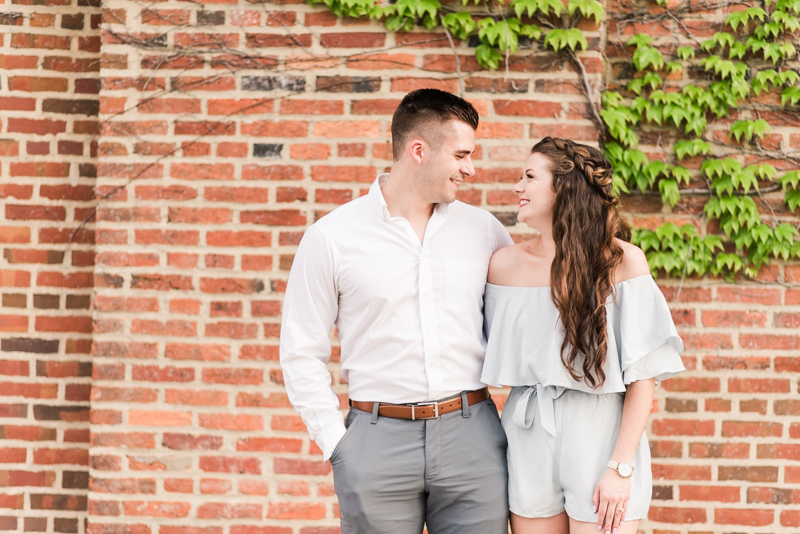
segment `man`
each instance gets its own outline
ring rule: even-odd
[[[425,523],[430,534],[507,534],[507,495],[506,440],[494,406],[480,378],[485,346],[482,328],[483,292],[491,253],[513,242],[501,224],[489,212],[454,201],[461,182],[475,174],[471,159],[479,115],[467,101],[442,91],[422,88],[407,95],[392,116],[393,165],[390,173],[378,176],[368,194],[335,210],[307,229],[297,251],[287,287],[281,333],[281,361],[288,395],[326,458],[332,461],[343,534],[420,534]],[[330,356],[329,332],[337,325],[341,349],[341,375],[348,383],[352,408],[344,424],[326,365]]]

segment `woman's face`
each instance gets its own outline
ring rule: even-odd
[[[551,162],[549,158],[540,153],[533,153],[528,158],[523,168],[522,177],[514,187],[514,191],[519,197],[519,205],[518,220],[539,231],[552,225],[552,211],[556,196],[552,186],[552,175],[550,171]]]

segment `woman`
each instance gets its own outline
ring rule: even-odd
[[[508,438],[509,500],[513,534],[593,533],[635,534],[639,520],[647,515],[652,488],[649,448],[644,432],[652,403],[655,383],[684,370],[680,357],[683,348],[664,298],[650,275],[644,252],[628,242],[631,232],[618,213],[618,200],[612,193],[611,163],[596,149],[549,136],[534,146],[514,191],[519,195],[519,219],[539,232],[535,238],[499,251],[492,257],[485,297],[485,310],[488,345],[482,380],[489,384],[513,386],[501,420]]]

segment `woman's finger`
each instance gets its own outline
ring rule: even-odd
[[[612,530],[612,534],[615,534],[623,519],[625,509],[624,508],[624,502],[622,502],[617,505],[613,515]]]
[[[595,490],[592,498],[593,510],[595,513],[598,511],[600,499],[600,492],[599,485],[598,485]]]
[[[598,508],[598,526],[597,524],[598,531],[602,530],[605,523],[607,510],[608,510],[608,502],[601,496],[599,501]]]
[[[617,502],[612,501],[608,503],[608,504],[605,516],[605,520],[603,526],[603,530],[608,534],[611,532],[617,506]]]

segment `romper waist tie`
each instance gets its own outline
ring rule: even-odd
[[[534,420],[535,410],[531,407],[534,399],[538,401],[538,408],[540,420],[543,428],[551,435],[556,436],[554,408],[554,402],[563,392],[566,388],[559,386],[545,386],[540,383],[538,383],[533,386],[522,386],[526,388],[522,393],[516,405],[512,420],[515,425],[521,428],[530,428]]]

